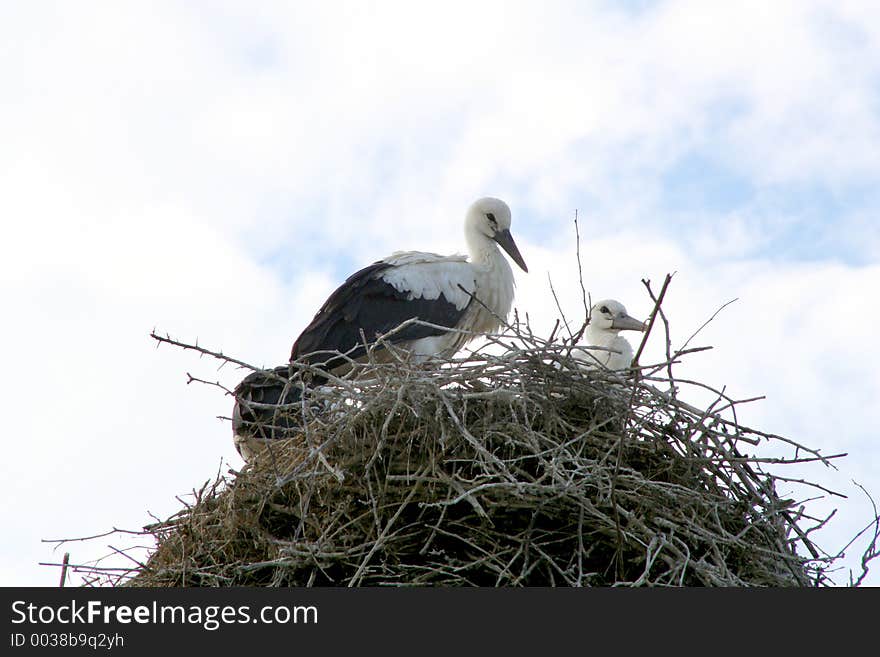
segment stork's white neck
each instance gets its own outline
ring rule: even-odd
[[[474,265],[493,267],[500,260],[504,260],[504,257],[495,241],[480,232],[469,225],[465,233],[465,237],[469,252],[470,260]]]
[[[471,330],[478,332],[491,332],[497,330],[499,324],[496,318],[506,319],[511,308],[514,295],[514,279],[512,269],[505,256],[495,241],[469,226],[465,233],[471,264],[475,275],[477,295],[481,303],[474,306],[473,310]]]
[[[506,257],[495,241],[479,233],[469,231],[466,235],[471,263],[478,272],[483,293],[487,297],[484,302],[489,303],[493,310],[504,318],[512,305],[514,290],[514,278],[512,268]]]
[[[619,335],[618,331],[602,328],[595,327],[591,324],[588,324],[585,334],[587,341],[592,345],[613,348],[615,342],[619,340],[626,340]]]
[[[589,356],[584,359],[590,362],[596,362],[612,370],[624,369],[629,367],[633,357],[632,347],[628,341],[615,330],[604,328],[599,328],[588,325],[585,335],[589,344],[595,347],[602,347],[613,351],[595,350],[589,350]]]

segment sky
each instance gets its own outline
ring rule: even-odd
[[[714,349],[688,357],[677,373],[726,390],[733,398],[767,397],[740,408],[740,421],[830,454],[847,452],[836,468],[789,466],[784,475],[813,480],[848,496],[810,501],[814,514],[837,513],[814,540],[834,554],[874,517],[859,483],[880,502],[880,356],[874,345],[880,308],[880,9],[870,0],[713,3],[691,0],[612,2],[262,3],[101,2],[0,4],[0,301],[4,310],[2,395],[11,427],[0,471],[6,493],[1,500],[0,585],[57,585],[59,569],[45,566],[70,550],[72,563],[86,562],[122,545],[122,536],[70,544],[56,551],[42,539],[89,536],[117,528],[134,529],[178,511],[183,496],[218,473],[241,466],[226,420],[232,405],[217,387],[187,383],[187,373],[232,387],[245,373],[152,341],[152,329],[267,367],[286,362],[291,344],[329,293],[351,272],[397,249],[464,253],[462,222],[468,203],[487,194],[505,199],[513,210],[512,231],[531,273],[517,272],[516,308],[546,335],[558,317],[548,278],[570,320],[582,321],[573,218],[578,213],[585,285],[593,299],[614,297],[643,319],[653,306],[641,282],[676,272],[664,305],[675,345],[681,344],[723,304],[735,298],[694,340]],[[833,579],[843,585],[858,569],[863,542],[849,549]],[[665,348],[659,334],[648,343],[647,356],[659,361]],[[793,486],[779,491],[802,500],[814,494]],[[880,586],[880,564],[865,581]],[[761,444],[755,454],[775,455],[773,445]]]

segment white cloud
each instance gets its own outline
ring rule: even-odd
[[[38,539],[141,524],[148,508],[160,515],[176,509],[175,496],[210,477],[223,457],[237,464],[227,426],[213,418],[229,411],[218,390],[185,385],[185,370],[232,385],[240,375],[189,354],[154,346],[146,334],[155,327],[264,365],[284,362],[293,339],[346,270],[400,248],[461,251],[460,220],[467,205],[476,195],[501,195],[514,207],[514,229],[533,274],[519,277],[518,305],[549,328],[556,314],[547,300],[547,270],[567,311],[579,312],[571,218],[580,209],[586,281],[594,297],[619,297],[634,314],[650,310],[639,278],[660,282],[667,271],[678,270],[666,307],[682,340],[724,302],[740,296],[700,337],[717,349],[690,359],[685,370],[746,396],[767,393],[768,399],[743,412],[756,424],[828,450],[853,453],[842,473],[880,489],[876,473],[876,357],[870,347],[878,310],[866,291],[878,287],[876,197],[828,218],[843,222],[867,264],[842,266],[832,243],[827,256],[805,265],[762,255],[761,249],[801,224],[797,206],[780,213],[756,206],[694,214],[684,225],[664,209],[662,175],[688,153],[703,152],[757,189],[812,186],[839,194],[878,183],[880,13],[873,2],[751,3],[726,6],[681,0],[626,14],[609,3],[529,5],[512,12],[506,3],[449,4],[428,14],[408,3],[364,5],[227,4],[209,14],[178,3],[5,5],[0,10],[0,180],[4,238],[0,243],[0,293],[5,310],[3,399],[15,400],[14,455],[1,466],[4,479],[29,502],[3,501],[3,517],[16,541],[5,546],[3,582],[53,584],[57,575],[33,564],[48,557]],[[837,539],[866,517],[865,504],[851,499]]]

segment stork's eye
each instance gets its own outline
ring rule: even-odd
[[[600,309],[600,312],[607,314],[610,314],[608,307],[603,305]]]
[[[492,226],[497,228],[497,221],[493,213],[487,213],[487,217],[492,225]]]

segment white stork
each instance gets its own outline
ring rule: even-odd
[[[294,343],[290,359],[319,365],[327,371],[341,372],[348,368],[349,359],[362,359],[370,342],[414,318],[433,325],[410,324],[387,338],[387,342],[410,353],[416,363],[432,357],[448,358],[479,334],[496,331],[508,315],[514,298],[514,279],[512,269],[498,247],[502,248],[523,271],[529,271],[510,233],[511,213],[506,203],[497,198],[485,197],[473,202],[466,213],[464,228],[469,257],[458,255],[445,256],[426,252],[397,252],[356,272],[332,293]],[[233,430],[237,447],[246,437],[255,435],[254,428],[266,419],[272,425],[272,404],[293,402],[299,396],[293,384],[286,385],[277,377],[255,372],[244,379],[235,390],[236,402],[233,415]],[[253,408],[248,403],[268,404],[269,408]],[[275,374],[286,372],[287,366],[274,369]],[[282,435],[284,427],[274,423]],[[270,438],[263,429],[260,437]],[[311,384],[321,382],[317,376]]]
[[[589,323],[585,335],[590,346],[601,347],[605,349],[573,349],[571,355],[579,361],[584,361],[587,367],[601,366],[613,370],[629,369],[633,358],[633,350],[626,338],[620,335],[620,331],[625,330],[645,331],[647,327],[644,323],[628,315],[626,309],[619,301],[607,299],[598,302],[591,307]]]

